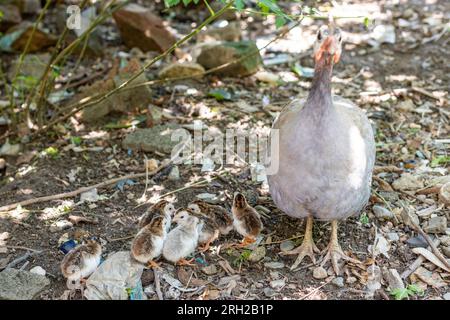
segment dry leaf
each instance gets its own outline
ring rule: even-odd
[[[442,261],[441,261],[431,252],[424,248],[421,248],[420,247],[412,249],[413,252],[419,255],[421,255],[428,260],[440,268],[448,272],[450,272],[450,269],[447,268]]]

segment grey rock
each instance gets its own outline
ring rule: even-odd
[[[280,247],[281,251],[286,252],[292,250],[294,247],[294,242],[290,240],[285,240],[287,241],[283,241],[280,245]]]
[[[74,226],[73,225],[71,222],[70,222],[66,220],[60,220],[55,222],[50,225],[49,230],[52,232],[56,232],[68,229]]]
[[[444,236],[443,236],[439,238],[442,245],[446,246],[450,246],[450,236],[446,236],[448,235]]]
[[[424,187],[423,181],[421,180],[416,176],[409,173],[403,173],[399,179],[395,180],[392,184],[393,188],[397,190],[404,190],[402,191],[411,190],[415,190],[420,189]]]
[[[266,250],[264,246],[259,246],[261,247],[258,247],[254,250],[253,250],[249,256],[248,260],[251,262],[257,262],[261,260],[265,257],[266,253]]]
[[[45,269],[44,269],[40,266],[36,266],[31,269],[30,268],[30,272],[36,274],[44,276],[46,275],[46,273]]]
[[[254,73],[258,71],[262,65],[262,59],[259,53],[259,51],[256,45],[253,41],[242,41],[238,42],[225,42],[208,45],[203,46],[199,55],[196,61],[206,69],[211,69],[233,61],[250,54],[250,53],[254,53],[254,55],[233,64],[215,72],[215,73],[227,76],[246,76]]]
[[[450,300],[450,292],[448,292],[444,294],[443,297],[444,300]]]
[[[209,193],[202,193],[195,196],[199,199],[212,204],[216,204],[219,203],[219,199],[218,199],[217,195]]]
[[[172,124],[167,125],[161,125],[155,126],[151,128],[139,129],[131,133],[126,136],[122,143],[122,147],[127,150],[130,149],[135,151],[156,152],[154,151],[170,154],[174,147],[181,143],[178,141],[171,141],[172,133],[176,130],[180,128],[178,125]]]
[[[397,233],[395,232],[388,232],[386,236],[389,241],[391,241],[395,242],[399,241],[399,237]]]
[[[316,279],[323,279],[327,277],[328,276],[327,272],[324,268],[319,266],[320,267],[316,267],[313,271],[313,277]]]
[[[1,272],[0,273],[0,300],[29,300],[33,299],[41,292],[50,285],[50,281],[44,276],[26,271],[8,268]]]
[[[437,216],[430,219],[424,228],[424,231],[428,233],[432,233],[436,234],[441,233],[445,233],[447,228],[447,221],[446,217],[441,216]]]
[[[388,288],[391,290],[400,289],[404,289],[405,287],[403,281],[400,276],[397,270],[395,269],[390,269],[383,272],[384,279],[386,280],[388,284]]]
[[[268,262],[264,263],[264,266],[271,269],[281,269],[285,267],[284,263],[280,262]]]
[[[270,287],[276,290],[279,290],[283,288],[286,284],[285,280],[283,279],[280,279],[276,280],[270,281]]]
[[[351,276],[347,278],[346,283],[351,284],[355,283],[357,280],[357,278],[352,276]]]
[[[217,273],[218,271],[216,265],[211,265],[201,268],[201,271],[207,275],[213,275]]]
[[[263,289],[263,291],[267,298],[268,297],[272,297],[276,295],[277,293],[276,291],[271,288],[269,288],[267,287]]]
[[[332,282],[334,285],[340,288],[344,287],[344,279],[341,277],[337,277],[333,279]]]
[[[380,191],[379,193],[381,197],[382,197],[389,203],[394,203],[399,200],[399,197],[397,192],[387,191]]]
[[[374,205],[372,209],[377,219],[381,221],[388,220],[390,220],[394,218],[394,214],[390,211],[382,206]]]
[[[168,179],[172,181],[176,181],[180,180],[180,174],[178,166],[174,166],[171,170],[168,176]]]
[[[426,241],[421,235],[414,237],[410,238],[406,241],[407,245],[412,248],[420,247],[422,248],[426,248],[428,247],[428,243]]]

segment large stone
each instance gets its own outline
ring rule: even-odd
[[[428,233],[432,233],[436,234],[441,233],[445,233],[447,228],[447,221],[446,217],[441,216],[437,216],[430,219],[426,225],[424,227],[424,231]]]
[[[50,281],[44,276],[26,271],[8,268],[1,272],[0,273],[0,300],[30,300],[34,298],[47,287],[50,285]]]
[[[0,50],[7,52],[24,52],[26,47],[28,48],[27,53],[31,53],[43,50],[47,48],[56,44],[57,38],[54,36],[38,28],[33,33],[34,25],[27,21],[25,21],[20,24],[9,29],[7,33],[0,39]],[[27,44],[32,33],[33,35],[30,42],[27,47]]]
[[[231,62],[242,58],[242,60],[237,61],[226,67],[213,73],[229,76],[245,76],[250,75],[258,71],[263,65],[261,56],[257,47],[253,41],[242,41],[240,42],[225,42],[207,45],[203,46],[200,53],[197,58],[197,62],[207,69],[211,69]]]
[[[388,220],[390,220],[394,218],[394,214],[389,210],[383,207],[378,205],[374,205],[372,209],[377,219],[381,221]]]
[[[135,151],[156,152],[154,151],[170,154],[172,150],[180,141],[171,141],[172,133],[176,130],[180,128],[178,125],[172,124],[162,125],[155,126],[151,128],[139,129],[131,133],[126,136],[122,143],[122,147],[127,150],[130,149]]]
[[[0,32],[4,32],[9,29],[9,28],[22,22],[21,14],[17,6],[11,5],[0,5],[0,11],[3,15],[0,19]]]
[[[121,35],[123,42],[130,48],[137,47],[143,51],[156,51],[163,52],[172,46],[176,41],[175,36],[169,31],[165,27],[162,19],[152,13],[149,9],[136,4],[129,4],[122,9],[115,12],[113,15]]]
[[[18,76],[22,76],[20,78],[16,79],[16,83],[20,86],[25,85],[25,78],[29,79],[33,79],[33,81],[38,81],[43,74],[48,63],[50,59],[50,54],[46,53],[41,54],[31,54],[25,55],[23,62],[22,62]],[[8,71],[8,78],[11,82],[15,75],[19,61],[19,57],[13,61],[9,70]]]
[[[40,0],[15,0],[14,2],[19,8],[21,13],[28,15],[36,14],[42,9],[41,2]]]
[[[192,77],[201,77],[206,70],[199,64],[195,63],[175,63],[165,66],[159,73],[159,78],[165,79],[166,78]]]
[[[392,185],[396,190],[404,190],[402,191],[411,190],[415,190],[420,189],[424,187],[423,181],[418,178],[418,177],[413,175],[409,173],[405,173],[401,175],[401,177],[393,182]]]
[[[141,75],[129,83],[128,87],[137,86],[131,89],[126,88],[122,91],[114,94],[101,102],[83,109],[82,114],[82,121],[91,122],[103,117],[113,111],[124,112],[133,110],[146,108],[151,101],[151,91],[147,85],[136,86],[148,81],[144,74]],[[81,93],[73,98],[71,102],[76,102],[88,97],[99,94],[105,94],[110,91],[121,85],[134,74],[138,72],[141,67],[139,63],[136,59],[131,59],[126,66],[119,69],[113,68],[105,80],[98,81],[86,88],[83,88]]]

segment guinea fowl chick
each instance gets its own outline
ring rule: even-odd
[[[149,267],[158,268],[158,264],[153,260],[162,254],[162,251],[165,239],[170,228],[171,220],[171,213],[166,213],[163,215],[155,215],[150,222],[141,229],[135,237],[131,245],[131,256],[137,261],[143,264],[148,264]]]
[[[211,243],[218,239],[220,232],[218,227],[214,220],[202,213],[196,210],[190,208],[186,208],[188,209],[183,209],[179,212],[184,211],[189,214],[198,218],[200,222],[199,231],[199,238],[198,240],[200,252],[206,252],[209,248]]]
[[[173,220],[177,225],[177,227],[173,229],[168,233],[163,249],[163,257],[170,262],[180,265],[192,265],[191,263],[193,259],[189,261],[185,260],[186,257],[194,252],[198,244],[200,230],[203,228],[202,224],[198,218],[190,215],[187,211],[183,210],[176,214]]]
[[[360,212],[367,203],[370,196],[371,179],[375,158],[375,142],[371,125],[365,113],[350,101],[331,94],[333,66],[340,60],[342,41],[341,33],[332,23],[330,27],[322,26],[317,35],[314,52],[315,66],[314,78],[307,99],[296,99],[283,109],[273,124],[272,133],[278,137],[278,151],[275,155],[268,178],[269,189],[273,200],[279,209],[293,218],[306,218],[306,229],[302,245],[286,253],[299,255],[290,269],[295,269],[305,256],[309,256],[315,264],[314,252],[318,251],[312,237],[313,219],[331,221],[332,232],[326,255],[321,264],[330,259],[335,273],[339,274],[338,260],[343,259],[357,264],[358,261],[346,255],[337,241],[338,221]]]
[[[204,201],[200,200],[195,200],[188,205],[188,207],[198,213],[202,213],[208,217],[212,220],[219,230],[220,234],[227,235],[233,228],[233,219],[231,215],[228,210],[222,207],[222,206],[209,204]]]
[[[254,242],[257,236],[259,235],[263,228],[259,213],[252,207],[248,204],[246,199],[244,195],[240,193],[236,193],[234,197],[232,209],[233,219],[234,219],[233,224],[237,232],[243,236],[244,238],[242,242],[238,247],[243,247]]]
[[[138,229],[140,230],[145,226],[151,222],[154,216],[159,215],[163,216],[167,213],[171,216],[173,216],[175,212],[175,208],[173,204],[165,200],[160,200],[160,201],[153,205],[149,208],[146,211],[139,219],[138,224]]]
[[[85,278],[91,275],[97,268],[100,263],[102,250],[100,245],[97,241],[90,239],[84,244],[79,245],[67,253],[63,259],[60,266],[63,275],[67,280],[67,284],[68,288],[75,289],[79,288],[83,291],[82,286],[85,281]]]

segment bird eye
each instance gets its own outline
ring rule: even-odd
[[[322,39],[322,35],[320,30],[317,35],[317,38],[320,42]]]

